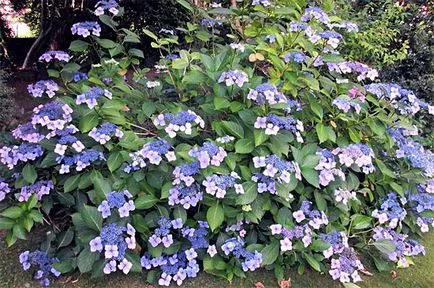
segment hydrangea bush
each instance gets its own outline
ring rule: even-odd
[[[307,267],[324,272],[343,283],[360,282],[367,271],[363,263],[372,260],[381,272],[395,265],[408,267],[413,256],[424,254],[424,247],[415,240],[433,228],[434,198],[434,153],[422,146],[418,132],[423,130],[415,116],[433,112],[434,108],[400,86],[379,81],[377,71],[362,63],[347,60],[338,52],[346,33],[357,33],[357,25],[328,15],[319,7],[310,7],[302,0],[243,1],[238,9],[220,7],[203,10],[194,8],[186,1],[178,0],[198,21],[181,30],[188,49],[180,49],[176,35],[163,38],[145,30],[162,56],[151,75],[140,64],[144,54],[134,46],[139,42],[138,35],[117,26],[116,18],[122,17],[123,10],[115,0],[99,2],[95,12],[101,22],[76,23],[71,32],[81,37],[70,44],[70,51],[49,51],[39,58],[46,64],[51,78],[28,86],[31,96],[53,98],[35,109],[31,120],[12,131],[17,143],[0,148],[0,160],[3,165],[0,187],[0,199],[9,206],[1,213],[0,228],[9,230],[5,239],[10,246],[27,235],[37,223],[53,227],[38,251],[22,253],[19,260],[26,270],[36,265],[35,276],[44,286],[61,274],[76,270],[97,277],[119,271],[126,274],[148,270],[147,280],[165,286],[195,277],[202,271],[230,280],[262,267],[273,270],[278,280],[284,278],[284,268],[296,267],[301,274]],[[86,70],[74,61],[75,55],[95,48],[99,60]],[[118,34],[118,42],[98,38],[100,27],[104,24]]]

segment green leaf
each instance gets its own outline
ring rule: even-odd
[[[111,173],[112,172],[113,172],[120,167],[123,162],[123,158],[121,153],[120,151],[116,151],[111,153],[107,160],[107,165]]]
[[[13,230],[13,235],[17,238],[22,240],[26,240],[26,232],[23,226],[19,225],[14,225]]]
[[[359,288],[361,287],[353,283],[349,282],[350,283],[343,283],[344,288]]]
[[[6,229],[5,230],[11,229],[14,226],[15,222],[14,220],[7,218],[0,218],[0,230]]]
[[[152,195],[146,194],[148,195],[142,195],[138,197],[135,201],[135,208],[139,210],[143,210],[148,209],[152,207],[157,203],[159,202],[159,199]]]
[[[91,229],[99,232],[101,229],[103,220],[102,215],[98,212],[97,208],[92,206],[84,205],[80,210],[79,212],[83,220],[86,224]]]
[[[97,39],[97,43],[102,47],[108,49],[110,49],[116,47],[117,43],[113,41],[108,39]]]
[[[20,207],[14,206],[12,206],[3,211],[0,215],[8,218],[15,219],[19,218],[23,213],[23,211]]]
[[[215,205],[209,208],[207,212],[207,220],[212,231],[213,231],[219,227],[223,222],[224,220],[224,210],[220,204],[215,204]]]
[[[368,216],[360,214],[356,214],[351,217],[352,219],[353,230],[354,229],[358,230],[362,229],[365,229],[371,226],[371,224],[372,218]]]
[[[321,123],[318,123],[316,126],[316,132],[320,143],[322,143],[328,140],[328,132],[326,126]]]
[[[194,11],[192,6],[187,1],[183,0],[176,0],[177,2],[189,11],[192,12]]]
[[[259,146],[260,145],[266,141],[268,138],[269,140],[269,136],[265,134],[265,131],[261,129],[260,130],[256,129],[254,131],[254,137],[255,147]]]
[[[37,173],[33,165],[29,164],[26,164],[23,169],[22,171],[22,175],[25,181],[30,184],[33,184],[36,179],[37,179]]]
[[[359,132],[352,128],[349,128],[348,130],[350,138],[353,142],[358,143],[361,141],[359,134]]]
[[[88,132],[93,128],[97,126],[99,122],[99,117],[97,113],[95,111],[91,110],[89,112],[80,119],[79,126],[80,131],[84,133]]]
[[[237,141],[235,145],[235,149],[236,153],[241,154],[246,154],[250,153],[254,150],[255,146],[253,142],[253,139],[249,138],[247,139],[241,139]]]
[[[230,101],[223,97],[214,97],[214,106],[217,110],[221,110],[230,107],[231,104]]]
[[[317,207],[320,211],[324,211],[325,212],[327,208],[327,203],[323,196],[320,192],[316,191],[314,193],[315,202],[317,206]]]
[[[322,106],[319,101],[312,101],[310,104],[310,106],[313,112],[322,120],[323,118],[323,110]]]
[[[251,181],[250,181],[242,184],[244,190],[244,194],[238,195],[236,199],[236,204],[239,205],[246,205],[251,203],[256,199],[258,194],[257,191],[257,184]]]
[[[89,248],[85,248],[85,249],[81,251],[78,257],[77,262],[78,267],[81,273],[86,273],[91,271],[95,262],[99,259],[100,255],[99,253],[95,253],[91,252]]]
[[[320,155],[307,155],[303,161],[300,166],[304,168],[315,168],[318,164],[321,157]]]
[[[395,251],[396,247],[390,240],[378,240],[372,244],[381,252],[387,255]]]
[[[307,182],[315,187],[320,188],[319,183],[319,173],[315,169],[307,168],[303,168],[301,169],[303,177]]]
[[[244,137],[244,131],[243,127],[239,124],[235,122],[229,121],[222,121],[222,125],[225,130],[232,135],[237,137],[238,138],[243,139]]]
[[[324,241],[320,239],[315,239],[317,240],[313,240],[312,245],[311,243],[310,247],[313,251],[320,252],[321,252],[328,249],[331,245],[327,242]]]
[[[86,42],[81,40],[74,40],[76,41],[72,41],[68,49],[74,52],[82,52],[86,50],[89,46],[89,43]]]
[[[73,175],[71,176],[65,181],[64,186],[64,192],[67,193],[72,191],[79,187],[78,186],[80,180],[81,174],[76,174],[78,175]]]
[[[383,174],[390,177],[395,179],[396,177],[395,173],[385,165],[382,161],[377,158],[376,157],[375,161],[378,167]]]
[[[309,254],[304,254],[305,258],[311,267],[315,270],[319,272],[321,272],[320,264],[314,257]]]
[[[280,246],[279,241],[272,241],[271,243],[267,245],[262,249],[261,253],[263,256],[261,265],[270,265],[274,263],[279,255],[279,250]]]
[[[71,229],[66,231],[65,231],[61,233],[58,237],[57,241],[58,245],[58,248],[65,247],[69,245],[72,241],[74,237],[74,233]]]

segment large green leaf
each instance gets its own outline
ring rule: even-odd
[[[85,205],[83,205],[79,212],[81,216],[81,217],[88,227],[94,230],[99,232],[101,230],[102,224],[103,219],[101,214],[97,209],[96,207]]]
[[[251,203],[256,199],[258,194],[257,191],[257,184],[251,181],[241,184],[243,185],[244,193],[245,194],[239,195],[237,196],[236,200],[236,204],[239,205],[246,205]]]
[[[224,219],[224,211],[223,207],[219,204],[215,204],[215,205],[209,208],[207,212],[207,220],[212,231],[213,231],[216,229],[223,223]]]
[[[146,195],[140,195],[135,201],[135,208],[141,210],[148,209],[152,207],[157,203],[159,202],[159,199],[152,195],[148,194]]]
[[[279,250],[280,246],[279,241],[272,241],[272,242],[264,247],[261,252],[262,256],[262,265],[270,265],[274,263],[279,255]]]
[[[96,252],[91,252],[89,248],[85,248],[85,249],[81,251],[78,257],[77,262],[78,267],[81,273],[86,273],[91,271],[95,262],[99,259],[100,255],[100,253]]]
[[[235,145],[235,149],[236,153],[241,154],[246,154],[250,153],[254,150],[255,146],[253,142],[253,139],[249,138],[250,139],[241,139],[237,141]]]
[[[243,127],[239,124],[235,122],[229,121],[222,121],[222,125],[225,130],[232,135],[237,137],[238,138],[243,139],[244,137],[244,131]]]

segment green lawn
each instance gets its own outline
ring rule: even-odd
[[[406,269],[396,269],[397,276],[394,280],[389,273],[375,273],[374,277],[363,276],[364,282],[360,284],[361,287],[372,288],[434,288],[434,233],[430,233],[423,242],[427,250],[427,255],[424,257],[417,257],[414,261],[417,265]],[[0,288],[39,287],[38,283],[32,280],[32,276],[30,272],[23,272],[19,265],[18,258],[19,253],[26,249],[32,249],[32,246],[39,241],[40,235],[34,235],[27,241],[18,243],[10,249],[6,249],[3,237],[0,240]],[[151,288],[153,285],[147,285],[144,279],[144,274],[127,275],[119,274],[115,274],[96,280],[92,280],[85,276],[81,276],[78,274],[71,277],[63,277],[56,282],[52,287],[69,287],[74,288],[81,287],[85,288],[96,287],[113,288],[126,287],[130,288],[143,287]],[[255,283],[259,281],[263,283],[265,287],[278,287],[271,272],[261,270],[249,274],[247,278],[243,280],[237,279],[231,284],[227,282],[202,273],[194,280],[185,282],[184,287],[193,288],[254,287]],[[327,288],[342,287],[338,282],[334,281],[327,275],[321,275],[316,272],[309,271],[303,275],[299,275],[293,270],[289,270],[286,276],[292,279],[292,288]]]

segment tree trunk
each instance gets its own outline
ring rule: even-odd
[[[48,0],[41,0],[41,6],[40,27],[40,33],[38,37],[32,45],[27,54],[23,63],[21,67],[21,69],[27,69],[35,53],[39,51],[41,47],[40,48],[41,45],[49,34],[51,32],[52,26],[48,27],[47,26],[47,20],[48,4]]]

